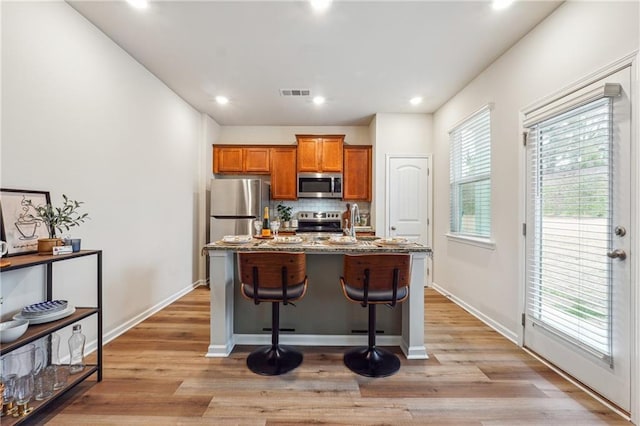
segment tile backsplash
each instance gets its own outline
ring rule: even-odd
[[[293,218],[296,212],[301,211],[345,211],[346,207],[347,201],[328,199],[300,199],[296,201],[285,201],[271,200],[270,209],[275,212],[277,204],[282,204],[286,206],[291,206],[293,209]],[[360,211],[369,211],[370,207],[370,202],[357,202]]]

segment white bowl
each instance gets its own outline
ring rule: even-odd
[[[26,331],[29,324],[29,321],[25,319],[21,320],[13,320],[0,323],[0,342],[5,343],[13,342],[23,335]]]

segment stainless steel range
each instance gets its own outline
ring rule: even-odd
[[[297,233],[312,232],[321,233],[319,232],[330,233],[342,233],[342,213],[338,211],[318,212],[310,211],[302,211],[297,213],[298,224]]]

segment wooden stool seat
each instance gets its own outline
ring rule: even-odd
[[[376,304],[387,304],[393,307],[407,298],[409,293],[410,271],[410,254],[377,254],[373,255],[344,255],[344,266],[343,275],[340,280],[345,298],[369,308],[368,335],[368,346],[354,349],[344,354],[344,364],[352,371],[358,374],[369,377],[386,377],[394,374],[400,369],[400,361],[397,356],[376,346]]]
[[[242,295],[256,304],[263,302],[272,302],[272,344],[253,351],[247,358],[247,367],[255,373],[263,375],[278,375],[286,373],[296,368],[302,363],[303,357],[302,353],[288,347],[279,344],[279,309],[280,303],[285,305],[300,299],[304,296],[307,287],[306,266],[306,258],[304,253],[272,252],[244,252],[239,254],[239,264]]]

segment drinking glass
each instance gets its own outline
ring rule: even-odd
[[[16,372],[17,368],[16,364],[17,360],[13,354],[8,354],[0,357],[0,382],[2,382],[4,386],[2,397],[2,412],[0,416],[12,415],[15,410],[15,406],[14,402],[15,396],[15,382],[17,378]]]
[[[273,232],[275,237],[277,237],[279,228],[280,228],[280,224],[279,220],[275,220],[270,223],[270,226],[272,232]]]
[[[41,346],[36,346],[35,351],[35,362],[33,370],[34,386],[34,396],[36,400],[43,400],[49,398],[53,393],[53,367],[47,365],[47,364],[51,358],[52,342],[53,339],[52,335],[48,335],[38,341]]]
[[[8,374],[0,377],[0,381],[4,384],[2,399],[2,411],[0,416],[4,416],[12,414],[15,410],[15,384],[17,376],[14,374]]]
[[[54,384],[53,389],[58,390],[64,388],[67,382],[69,374],[69,367],[65,365],[56,364],[52,367],[54,367]]]
[[[67,365],[62,365],[59,354],[60,336],[56,333],[51,333],[51,363],[53,367],[54,378],[53,389],[58,390],[65,387],[69,374],[69,369]]]
[[[53,395],[55,379],[55,365],[48,365],[40,370],[40,371],[35,377],[34,388],[35,386],[35,400],[44,400],[49,398]]]
[[[256,236],[260,236],[261,235],[261,231],[263,227],[263,224],[261,220],[255,220],[253,223],[254,228],[256,232]]]
[[[33,374],[28,374],[17,378],[15,386],[15,398],[17,406],[17,416],[24,416],[30,413],[34,409],[28,406],[28,404],[31,400],[33,396],[34,390],[34,378]]]

